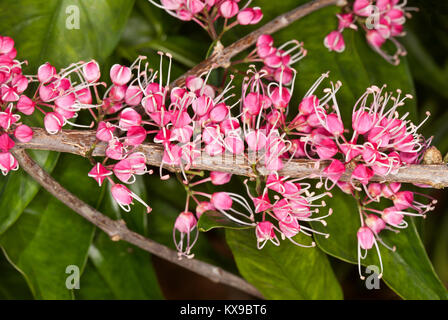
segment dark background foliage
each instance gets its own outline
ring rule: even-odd
[[[0,298],[76,299],[251,298],[237,290],[212,283],[197,275],[161,260],[125,243],[116,243],[43,191],[20,170],[0,180],[0,244],[4,253],[0,257]],[[438,209],[423,222],[418,221],[405,232],[391,240],[398,244],[398,254],[383,252],[386,270],[380,290],[367,290],[360,280],[353,264],[356,254],[354,247],[357,220],[349,203],[342,195],[336,194],[334,204],[335,214],[328,222],[332,236],[327,240],[319,240],[319,249],[303,249],[284,243],[281,248],[268,247],[258,252],[251,231],[214,229],[201,235],[195,250],[196,257],[242,275],[269,298],[300,299],[317,298],[334,299],[396,299],[402,298],[427,299],[448,298],[437,276],[448,286],[448,205],[445,191],[431,190],[439,200]],[[194,24],[178,21],[144,0],[1,0],[0,5],[0,34],[15,37],[20,59],[29,59],[28,73],[33,73],[42,62],[49,61],[60,68],[78,60],[96,59],[102,64],[104,81],[108,76],[106,71],[114,63],[131,63],[139,54],[147,55],[152,66],[158,66],[158,50],[170,52],[175,57],[172,80],[205,58],[210,42],[206,33]],[[409,5],[421,8],[407,24],[407,36],[402,40],[410,53],[399,67],[390,66],[368,48],[361,34],[349,31],[345,34],[347,49],[343,54],[330,53],[323,46],[323,37],[336,27],[335,8],[328,8],[312,14],[275,35],[277,45],[293,38],[304,41],[310,55],[296,65],[298,73],[295,102],[322,72],[331,71],[332,80],[341,80],[344,85],[340,97],[343,113],[347,115],[354,101],[368,85],[388,83],[390,89],[399,88],[416,96],[407,106],[415,119],[429,109],[433,116],[423,129],[427,136],[434,135],[434,142],[444,154],[448,152],[448,113],[445,108],[448,98],[448,2],[440,0],[412,0]],[[41,152],[35,152],[34,157],[49,170],[53,170],[53,176],[82,199],[112,217],[125,219],[130,228],[157,241],[172,247],[172,224],[184,205],[184,190],[173,180],[162,182],[156,177],[141,179],[133,186],[139,194],[144,194],[154,210],[149,217],[138,204],[129,214],[120,211],[111,199],[106,188],[99,189],[87,176],[89,164],[83,159],[72,156]],[[262,23],[306,1],[302,0],[254,0],[253,4],[262,7],[265,15]],[[66,265],[79,265],[82,271],[80,291],[65,289]],[[81,30],[65,29],[65,8],[73,3],[81,8]],[[223,38],[226,46],[256,27],[236,27]],[[236,176],[230,187],[239,190],[241,182]],[[212,81],[220,79],[222,71],[214,73]],[[425,248],[436,272],[424,253]]]

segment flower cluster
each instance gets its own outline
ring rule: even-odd
[[[32,139],[33,133],[32,129],[28,126],[20,122],[21,117],[17,112],[23,113],[25,115],[31,115],[34,111],[34,103],[26,96],[22,93],[28,88],[29,80],[22,72],[22,64],[27,62],[22,62],[15,60],[17,53],[15,48],[13,39],[5,36],[0,36],[0,125],[1,129],[0,142],[0,169],[5,176],[9,171],[18,169],[18,162],[9,151],[16,143],[11,139],[11,135],[21,142],[28,142]]]
[[[32,138],[32,129],[19,122],[20,118],[13,110],[30,116],[36,109],[44,115],[44,127],[49,134],[58,134],[65,125],[86,128],[96,128],[96,143],[105,145],[105,157],[100,161],[87,154],[93,166],[88,175],[101,186],[105,181],[109,182],[112,197],[122,209],[129,212],[134,200],[142,203],[150,213],[151,207],[126,186],[135,182],[137,176],[153,173],[147,167],[148,160],[142,151],[144,142],[151,141],[162,146],[164,150],[159,169],[161,180],[169,179],[163,168],[177,171],[176,176],[186,191],[185,208],[176,219],[173,230],[173,238],[180,257],[193,258],[192,249],[198,237],[198,219],[208,211],[215,211],[233,222],[254,228],[259,250],[269,241],[276,245],[286,239],[299,246],[308,247],[316,246],[314,240],[307,244],[297,242],[296,234],[329,236],[310,227],[309,222],[319,222],[326,226],[325,219],[333,213],[332,209],[321,216],[325,196],[332,196],[331,189],[336,186],[357,200],[361,223],[358,235],[359,264],[369,250],[380,243],[391,249],[379,236],[382,230],[396,230],[407,226],[404,216],[424,216],[434,208],[435,199],[421,193],[404,190],[400,183],[375,182],[407,165],[420,162],[431,141],[426,139],[417,132],[424,121],[417,126],[408,119],[408,113],[400,114],[400,109],[411,96],[386,92],[384,87],[370,86],[353,107],[351,119],[352,134],[348,139],[349,128],[344,125],[336,96],[342,84],[338,81],[323,90],[322,97],[317,93],[320,86],[328,77],[328,72],[318,78],[296,107],[295,115],[290,116],[296,71],[290,66],[307,54],[300,42],[292,41],[276,49],[272,37],[263,34],[244,62],[263,62],[259,70],[253,65],[249,66],[243,80],[240,95],[233,94],[233,76],[224,88],[218,89],[207,82],[212,70],[186,79],[185,86],[170,87],[171,54],[160,52],[159,70],[150,69],[145,57],[141,56],[130,66],[114,64],[109,71],[111,85],[100,82],[101,72],[97,61],[77,62],[59,71],[48,62],[40,66],[36,76],[22,76],[21,62],[15,60],[14,42],[9,38],[0,36],[0,127],[0,168],[4,174],[19,167],[9,151],[14,145],[11,134],[19,141],[26,142]],[[225,162],[226,158],[244,162],[251,169],[245,182],[247,196],[224,189],[231,179],[231,173],[213,171],[207,176],[194,168],[202,161]],[[282,174],[283,167],[295,158],[329,163],[319,175],[295,178]],[[90,124],[79,124],[74,121],[82,109],[87,110],[93,119]],[[318,194],[304,178],[318,178],[317,188],[324,187],[325,191]],[[23,93],[30,82],[36,82],[37,88],[30,98]],[[211,193],[200,188],[208,182],[224,190]],[[380,209],[377,204],[382,200],[389,203],[387,209]],[[100,98],[99,87],[103,87],[104,92]]]
[[[385,85],[381,89],[373,85],[361,96],[353,108],[351,125],[353,130],[352,137],[348,139],[344,136],[348,131],[344,126],[335,95],[339,88],[339,82],[324,90],[326,95],[320,98],[313,94],[317,85],[329,75],[323,74],[299,105],[299,113],[292,122],[289,128],[297,131],[301,136],[294,149],[298,156],[316,160],[329,160],[330,164],[322,172],[321,181],[318,185],[330,190],[336,185],[345,192],[352,195],[357,200],[362,225],[358,233],[359,263],[366,254],[361,254],[361,249],[368,250],[374,245],[378,248],[376,240],[392,250],[392,247],[384,243],[378,235],[382,229],[403,228],[408,226],[403,219],[405,215],[424,217],[426,213],[434,209],[435,199],[422,193],[401,190],[401,183],[379,183],[371,181],[375,177],[385,177],[404,166],[421,162],[425,151],[429,146],[431,139],[426,140],[417,131],[427,118],[417,126],[407,119],[408,113],[400,116],[398,110],[411,95],[402,96],[399,89],[396,95],[384,91]],[[381,198],[392,200],[393,205],[383,210],[368,206],[380,202]],[[416,196],[429,199],[429,203],[415,200]],[[344,174],[348,175],[348,181],[340,180]]]
[[[342,32],[347,28],[357,30],[359,25],[366,33],[366,39],[370,46],[384,58],[389,62],[395,65],[399,64],[400,56],[406,55],[406,49],[395,39],[405,35],[403,26],[407,18],[411,17],[409,11],[415,10],[415,8],[406,7],[407,1],[400,2],[400,0],[355,0],[352,6],[346,6],[343,13],[336,15],[339,21],[337,30],[333,31],[326,36],[324,40],[324,45],[331,51],[342,52],[345,48],[345,44]],[[391,54],[387,53],[384,49],[384,45],[388,39],[396,46],[395,53]]]
[[[261,35],[257,40],[256,47],[244,60],[244,62],[263,62],[262,70],[266,72],[265,78],[287,85],[292,84],[295,73],[291,65],[294,64],[306,56],[307,52],[303,47],[303,43],[296,40],[292,40],[285,43],[278,48],[274,46],[274,40],[272,36],[265,34],[267,35]]]
[[[252,0],[248,0],[241,8],[240,0],[160,0],[160,2],[153,0],[148,0],[154,5],[164,10],[171,15],[178,19],[185,21],[193,21],[200,25],[203,29],[207,31],[214,40],[221,38],[223,33],[238,25],[250,25],[259,23],[264,15],[259,7],[250,8],[249,6]],[[221,34],[217,34],[214,23],[221,17],[225,19],[223,28]],[[236,17],[233,23],[228,24],[228,20]]]

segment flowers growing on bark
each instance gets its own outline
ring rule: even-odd
[[[175,18],[185,21],[193,21],[205,29],[213,40],[219,40],[225,32],[238,25],[253,25],[259,23],[263,17],[262,10],[258,7],[249,7],[252,0],[243,1],[239,0],[147,0],[157,7],[162,9]],[[216,23],[220,18],[224,19],[224,24],[219,35],[216,29]]]
[[[14,44],[14,40],[6,36],[0,36],[0,134],[0,169],[3,175],[9,174],[8,172],[17,170],[19,166],[17,161],[10,152],[10,149],[14,147],[15,143],[13,137],[21,142],[29,142],[33,136],[33,132],[31,128],[21,122],[21,113],[25,115],[31,115],[34,111],[34,102],[23,93],[27,88],[30,81],[22,72],[22,65],[28,62],[24,61],[15,60],[17,53]]]
[[[400,63],[400,57],[406,55],[406,50],[397,39],[405,35],[404,26],[406,19],[411,17],[410,11],[415,11],[418,9],[407,7],[407,0],[356,0],[342,8],[342,12],[336,15],[338,19],[338,26],[336,30],[331,32],[325,37],[324,44],[330,51],[343,52],[345,49],[345,43],[343,33],[345,29],[351,29],[355,30],[362,29],[365,33],[366,40],[370,47],[390,63],[396,65]],[[386,42],[392,43],[395,47],[395,51],[391,53],[385,47]]]
[[[328,233],[316,230],[316,224],[327,225],[326,220],[334,211],[326,206],[325,197],[332,197],[333,188],[337,187],[356,198],[361,223],[357,234],[359,265],[370,249],[375,248],[379,252],[379,244],[395,251],[395,246],[382,240],[381,233],[394,232],[407,226],[405,216],[424,216],[434,208],[435,199],[421,193],[409,191],[399,183],[382,183],[381,179],[407,165],[421,162],[424,153],[431,143],[417,132],[423,123],[414,124],[402,110],[409,95],[387,92],[385,87],[370,86],[358,100],[351,111],[351,119],[343,119],[336,96],[343,83],[337,81],[319,90],[330,74],[322,74],[300,100],[293,98],[296,72],[292,65],[307,55],[302,43],[294,40],[276,47],[272,36],[262,35],[258,39],[256,46],[241,62],[257,64],[247,66],[240,90],[235,90],[232,75],[223,88],[217,88],[208,82],[212,70],[187,78],[183,86],[170,87],[171,54],[159,52],[160,59],[158,71],[154,71],[145,57],[140,56],[130,66],[114,64],[108,72],[112,83],[100,83],[101,71],[96,61],[74,63],[59,71],[48,62],[40,66],[34,76],[22,76],[21,62],[16,61],[13,39],[0,36],[0,168],[4,174],[19,167],[9,151],[17,141],[28,142],[32,139],[32,129],[21,122],[21,113],[28,116],[37,111],[42,114],[44,127],[49,134],[57,134],[66,126],[95,129],[96,143],[105,147],[105,156],[101,159],[88,155],[93,167],[87,174],[101,186],[107,184],[113,198],[123,210],[130,211],[133,203],[140,202],[151,213],[151,206],[130,189],[138,176],[154,173],[147,166],[148,160],[143,147],[149,141],[164,148],[158,173],[163,181],[170,178],[165,169],[176,172],[175,176],[186,190],[186,201],[173,226],[173,238],[180,257],[193,258],[192,249],[198,238],[198,220],[209,211],[215,211],[233,222],[253,229],[259,250],[270,243],[280,245],[285,240],[302,247],[315,247],[314,237],[329,237]],[[261,11],[238,1],[162,0],[158,5],[181,20],[195,20],[215,37],[219,37],[212,27],[219,16],[224,18],[224,31],[236,24],[253,24],[261,20]],[[194,167],[205,159],[212,159],[215,163],[227,158],[240,159],[250,168],[244,181],[246,192],[232,192],[228,187],[233,175],[226,172],[212,171],[207,175]],[[370,2],[355,1],[352,11],[339,16],[339,28],[324,39],[329,50],[343,51],[345,46],[342,31],[346,28],[355,28],[355,23],[367,10],[363,5]],[[319,175],[297,178],[283,174],[282,168],[293,159],[305,159],[327,164]],[[394,16],[396,10],[406,11],[397,1],[378,1],[383,17],[395,31],[388,35],[376,30],[384,39],[393,39],[404,22]],[[77,123],[78,113],[83,109],[92,117],[89,123]],[[35,83],[37,88],[31,96],[23,94],[29,83]],[[203,190],[206,182],[218,187],[212,192]],[[309,236],[309,241],[297,241],[299,232]],[[315,187],[306,178],[319,178]],[[378,207],[379,202],[387,204],[386,208]],[[237,19],[228,25],[227,21],[232,18]]]

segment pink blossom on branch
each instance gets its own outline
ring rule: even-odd
[[[219,40],[225,32],[237,25],[251,25],[259,23],[263,17],[263,13],[259,7],[248,7],[253,0],[249,0],[243,5],[240,0],[159,0],[147,0],[157,7],[162,9],[175,18],[185,21],[194,21],[210,34],[209,35],[215,40]],[[224,18],[224,25],[222,31],[218,35],[216,28],[216,21],[220,18]],[[229,24],[229,20],[234,20]]]
[[[398,65],[400,61],[400,57],[406,55],[406,49],[398,42],[397,38],[405,36],[404,27],[407,18],[411,18],[410,11],[417,11],[417,8],[406,7],[407,1],[393,0],[354,0],[352,5],[348,4],[342,9],[345,13],[336,15],[339,21],[337,30],[333,31],[325,37],[324,44],[330,51],[343,52],[345,48],[343,32],[347,28],[356,30],[361,29],[365,32],[367,42],[371,47],[375,51],[391,64]],[[391,54],[387,52],[383,45],[387,42],[391,42],[395,47],[395,52]]]

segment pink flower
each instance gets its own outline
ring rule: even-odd
[[[130,211],[129,205],[132,203],[132,192],[127,188],[123,185],[119,184],[116,184],[111,187],[111,193],[115,201],[126,211]]]
[[[210,201],[215,208],[219,210],[229,210],[232,206],[233,202],[231,198],[228,193],[224,192],[215,192],[211,197]]]
[[[99,80],[101,76],[100,69],[98,63],[94,60],[92,60],[92,61],[84,65],[83,70],[84,75],[87,81],[91,83],[93,83]]]
[[[23,124],[18,126],[17,126],[14,132],[14,136],[21,142],[25,143],[31,141],[33,136],[33,132],[31,128],[28,126]]]
[[[380,32],[374,29],[375,30],[369,30],[367,33],[366,38],[368,43],[375,48],[379,48],[384,44],[386,40],[385,39],[381,34]]]
[[[371,130],[374,124],[372,115],[371,115],[367,112],[361,110],[357,110],[359,111],[354,112],[352,118],[352,126],[354,130],[361,134],[364,134]]]
[[[280,244],[275,234],[274,230],[274,226],[271,222],[267,221],[263,221],[258,223],[255,229],[256,236],[257,240],[257,245],[258,249],[262,249],[268,240],[278,246]]]
[[[224,18],[231,18],[235,16],[238,12],[239,9],[238,6],[237,2],[233,0],[226,0],[221,4],[219,9],[221,14]]]
[[[211,110],[209,114],[210,116],[210,120],[216,123],[222,122],[223,121],[228,117],[229,113],[229,108],[225,103],[221,103],[219,104],[218,104]]]
[[[121,160],[123,157],[124,152],[126,151],[123,144],[117,139],[115,138],[109,141],[108,146],[106,149],[106,156],[112,159],[117,160]]]
[[[135,152],[127,156],[126,160],[128,160],[131,165],[132,170],[135,174],[140,175],[146,174],[148,171],[147,172],[146,161],[146,156],[141,152]]]
[[[264,133],[259,130],[253,130],[246,134],[246,141],[250,150],[257,151],[261,150],[266,147],[267,139]]]
[[[5,134],[0,135],[0,150],[3,152],[7,152],[12,148],[13,148],[15,144],[13,140],[11,139],[7,133],[3,133]]]
[[[140,126],[142,119],[141,115],[138,112],[131,108],[125,108],[120,114],[119,127],[123,130],[127,130],[131,127],[136,126]]]
[[[12,154],[8,152],[3,152],[5,153],[0,153],[0,171],[1,169],[3,175],[6,175],[10,170],[14,171],[18,169],[18,163],[16,159],[12,156]]]
[[[242,10],[238,13],[237,19],[239,24],[243,25],[256,24],[261,21],[261,20],[263,16],[261,9],[258,7],[254,7],[256,8],[246,8]]]
[[[232,175],[230,173],[214,171],[211,171],[210,173],[210,177],[212,184],[217,185],[222,185],[227,184],[230,180]]]
[[[285,237],[289,238],[293,237],[298,234],[300,230],[300,226],[297,220],[296,219],[292,219],[290,222],[286,222],[282,221],[279,222],[279,228],[282,233]]]
[[[57,69],[48,62],[46,62],[46,63],[40,66],[38,70],[38,79],[40,83],[45,84],[51,81],[55,76],[57,74],[56,70]]]
[[[341,161],[334,159],[329,166],[324,169],[323,172],[333,183],[335,183],[340,179],[342,175],[345,171],[345,167],[343,163]]]
[[[312,95],[305,97],[300,103],[298,108],[300,113],[305,114],[303,115],[308,115],[312,113],[314,113],[315,109],[319,104],[319,100],[316,96]]]
[[[100,140],[101,141],[107,142],[111,140],[114,136],[113,134],[115,130],[115,128],[111,123],[102,121],[100,123],[99,121],[98,128],[96,134],[96,138]]]
[[[376,234],[377,234],[381,231],[386,227],[384,220],[373,214],[369,214],[365,220],[366,225]]]
[[[106,178],[106,177],[112,175],[112,172],[106,169],[101,163],[97,163],[91,170],[88,174],[88,176],[96,180],[99,185],[100,187]]]
[[[5,36],[0,36],[0,55],[3,54],[7,54],[14,50],[14,41],[12,38]]]
[[[198,218],[199,219],[202,214],[208,211],[215,210],[214,206],[209,202],[207,201],[203,201],[198,204],[196,208],[196,215]]]
[[[261,196],[252,198],[255,208],[255,212],[257,213],[265,211],[271,208],[271,205],[268,194],[266,193],[262,195]]]
[[[36,103],[25,95],[21,95],[16,105],[16,106],[18,110],[19,111],[26,115],[30,115],[34,113]]]
[[[132,168],[131,164],[128,160],[124,159],[114,165],[113,170],[114,173],[117,178],[121,181],[125,183],[132,183],[135,181],[135,177],[134,177]],[[132,178],[131,182],[129,180]]]
[[[190,252],[196,241],[198,236],[197,221],[195,217],[192,212],[185,211],[180,213],[175,222],[173,232],[173,236],[174,240],[178,253],[179,259],[184,256],[187,258],[193,258],[194,255],[190,253]],[[180,232],[180,239],[178,240],[176,236],[176,230]],[[191,231],[196,230],[194,238],[191,237]]]
[[[117,86],[122,86],[128,83],[132,77],[132,73],[130,68],[118,64],[114,64],[116,65],[113,65],[110,71],[110,77],[112,82]]]
[[[337,31],[332,31],[331,33],[326,36],[324,40],[324,44],[329,50],[330,51],[343,52],[345,49],[345,42],[341,32]]]
[[[366,227],[362,227],[358,230],[357,235],[357,237],[359,245],[362,249],[368,250],[372,248],[375,241],[374,235],[370,228]]]
[[[355,0],[354,4],[353,5],[353,10],[355,14],[361,16],[366,17],[370,15],[371,15],[372,9],[371,4],[372,6],[372,1],[370,0]]]
[[[141,144],[145,141],[147,135],[146,131],[143,127],[139,126],[131,126],[133,127],[129,127],[127,132],[125,141],[127,145],[133,146],[137,146]]]
[[[352,13],[347,13],[345,14],[338,14],[337,16],[339,20],[338,31],[341,31],[345,29],[346,28],[350,28],[357,29],[357,28],[353,23],[354,20],[353,15]]]
[[[382,219],[388,224],[392,226],[398,227],[402,225],[403,221],[403,215],[397,208],[393,207],[390,207],[383,210]]]
[[[49,114],[48,112],[44,118],[44,124],[45,128],[49,134],[55,134],[61,131],[62,127],[64,126],[65,122],[64,118],[58,113],[56,112],[50,112]]]
[[[373,170],[366,166],[362,164],[358,164],[353,171],[352,174],[351,178],[360,181],[361,184],[366,185],[374,175]]]
[[[394,207],[398,210],[403,210],[407,209],[412,206],[412,205],[414,201],[414,196],[412,192],[410,191],[401,191],[396,193],[393,197],[393,199]]]
[[[135,199],[140,202],[140,203],[146,207],[148,214],[151,210],[151,208],[140,198],[138,196],[123,185],[119,184],[116,184],[111,187],[111,192],[112,196],[114,199],[120,206],[124,211],[129,212],[130,210],[130,204],[132,204],[133,199]]]
[[[197,223],[196,219],[192,213],[187,211],[185,213],[185,211],[180,213],[175,222],[174,226],[179,232],[187,234],[191,232],[193,230]]]
[[[284,87],[283,88],[277,87],[273,90],[273,91],[270,97],[274,106],[277,108],[281,109],[285,109],[288,105],[291,98],[291,94],[288,88]]]

